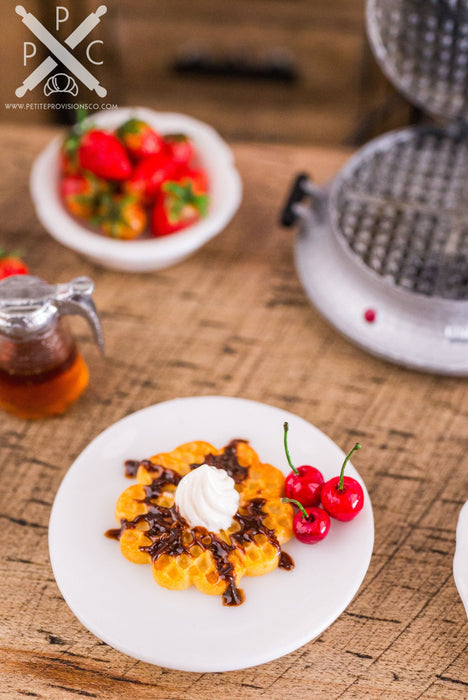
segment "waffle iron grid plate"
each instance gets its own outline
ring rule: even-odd
[[[367,31],[372,48],[386,76],[410,100],[445,124],[408,128],[382,135],[359,150],[324,190],[314,187],[305,174],[298,176],[282,215],[283,225],[301,222],[296,244],[296,264],[302,284],[314,305],[338,330],[369,352],[411,368],[448,374],[468,376],[468,0],[366,0]],[[376,310],[375,323],[365,323],[367,309]],[[301,203],[307,197],[310,204]]]
[[[414,104],[418,105],[428,112],[448,120],[460,119],[467,121],[468,114],[468,0],[367,0],[366,10],[367,32],[379,64],[391,82]]]
[[[386,282],[409,291],[428,296],[468,301],[468,139],[463,132],[449,133],[436,127],[396,132],[375,141],[359,153],[360,157],[341,172],[333,186],[329,205],[331,223],[339,238],[358,261]]]

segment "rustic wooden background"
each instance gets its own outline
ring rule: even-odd
[[[187,112],[211,124],[230,140],[332,144],[364,140],[382,131],[408,122],[410,111],[406,102],[396,96],[373,59],[365,37],[364,0],[334,0],[328,3],[305,0],[196,0],[108,0],[108,12],[89,38],[104,40],[104,46],[93,49],[96,56],[103,54],[103,66],[93,66],[86,61],[82,48],[77,49],[81,58],[108,89],[108,96],[101,100],[84,88],[80,88],[80,100],[90,102],[149,106],[159,110]],[[35,40],[14,11],[15,1],[2,8],[3,41],[0,49],[3,71],[0,87],[0,120],[30,123],[50,121],[65,113],[35,109],[13,110],[5,108],[5,102],[46,102],[41,85],[18,101],[13,92],[45,54],[39,43],[37,56],[23,67],[23,41]],[[242,56],[257,64],[272,55],[286,55],[297,71],[297,81],[290,83],[244,78],[178,74],[173,65],[189,51],[199,51],[218,61]],[[60,25],[59,35],[62,39],[100,4],[95,0],[61,0],[60,4],[70,10],[70,20]],[[55,4],[45,0],[30,0],[25,5],[52,31],[55,26]]]
[[[28,193],[28,174],[33,158],[52,136],[51,129],[11,127],[0,131],[0,176],[1,246],[22,248],[33,273],[53,281],[66,281],[78,274],[88,274],[96,281],[96,296],[107,344],[107,357],[101,361],[81,320],[75,326],[91,370],[91,385],[85,394],[64,416],[35,423],[1,415],[1,478],[0,697],[15,700],[26,697],[67,700],[78,696],[105,699],[122,697],[203,700],[210,698],[340,699],[393,698],[436,700],[460,700],[468,695],[467,619],[451,576],[458,512],[468,496],[467,441],[468,392],[466,380],[413,373],[366,355],[332,330],[310,306],[297,279],[293,263],[294,233],[277,227],[278,208],[293,174],[301,168],[313,171],[320,183],[331,177],[350,155],[345,151],[272,145],[236,144],[234,152],[246,189],[241,209],[229,227],[193,257],[176,267],[153,274],[127,275],[97,268],[55,243],[37,223]],[[50,568],[47,541],[48,520],[54,495],[68,467],[90,440],[115,421],[140,408],[178,396],[209,394],[239,396],[269,403],[294,412],[315,424],[344,448],[359,438],[365,446],[359,456],[359,470],[369,489],[375,513],[375,548],[370,568],[359,593],[339,619],[316,640],[279,660],[240,672],[195,674],[171,671],[133,660],[99,641],[78,622],[61,597]]]

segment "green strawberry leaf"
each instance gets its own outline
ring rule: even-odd
[[[79,108],[77,111],[77,120],[75,124],[68,133],[64,141],[63,147],[67,155],[72,156],[80,146],[81,140],[84,134],[95,127],[95,123],[87,117],[87,110],[83,108]]]
[[[16,249],[9,252],[6,251],[2,248],[0,248],[0,259],[13,258],[22,258],[23,252],[21,249]]]
[[[118,128],[117,133],[118,137],[122,138],[127,134],[138,134],[148,128],[147,124],[141,120],[137,118],[131,118],[128,120]]]
[[[185,186],[175,182],[169,181],[162,186],[163,191],[167,193],[168,197],[167,206],[170,218],[172,222],[177,222],[180,218],[183,211],[186,206],[192,206],[198,213],[202,219],[207,215],[209,200],[209,194],[196,194],[193,189],[193,184],[189,181]]]
[[[187,190],[186,186],[184,186],[172,181],[167,181],[163,184],[161,189],[165,192],[169,193],[177,197],[184,198],[186,195]]]
[[[201,194],[199,195],[195,195],[195,205],[198,210],[200,214],[201,218],[205,218],[208,213],[208,208],[210,199],[208,194]]]

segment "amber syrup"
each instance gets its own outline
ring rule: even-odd
[[[89,374],[87,366],[81,354],[74,347],[69,356],[54,366],[50,367],[43,371],[26,373],[10,372],[0,369],[0,407],[18,417],[31,419],[42,418],[62,413],[72,403],[79,397],[88,384]]]

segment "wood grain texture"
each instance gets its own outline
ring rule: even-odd
[[[353,130],[359,117],[359,78],[364,40],[364,4],[362,0],[338,0],[332,4],[295,0],[287,2],[272,0],[239,0],[235,3],[221,3],[217,0],[203,0],[195,4],[186,0],[160,0],[157,5],[146,0],[138,0],[138,13],[128,0],[121,0],[116,18],[119,51],[123,68],[121,81],[122,97],[126,104],[146,104],[159,110],[186,111],[213,125],[230,139],[303,143],[342,143]],[[180,75],[173,70],[174,61],[193,50],[214,59],[243,57],[255,62],[265,61],[274,55],[286,55],[294,65],[298,75],[297,81],[289,84],[226,76]],[[361,95],[364,111],[368,101]]]
[[[33,272],[52,281],[65,281],[78,274],[88,274],[96,280],[96,300],[102,319],[107,345],[107,359],[100,360],[83,322],[74,324],[91,369],[92,383],[83,397],[62,417],[34,423],[1,414],[1,478],[0,697],[14,700],[29,697],[59,700],[83,697],[110,699],[121,697],[202,700],[209,698],[341,699],[392,698],[443,700],[461,699],[468,696],[467,620],[451,576],[457,515],[468,494],[467,441],[468,394],[466,381],[410,372],[366,355],[332,330],[310,306],[297,279],[293,263],[293,234],[277,226],[278,209],[294,173],[302,168],[313,172],[320,183],[330,178],[349,157],[346,151],[266,145],[236,145],[235,156],[244,181],[245,195],[239,214],[225,231],[185,263],[158,273],[133,276],[102,270],[55,243],[37,223],[28,194],[28,171],[35,155],[54,133],[46,129],[5,128],[0,135],[2,232],[0,242],[5,249],[21,246]],[[289,409],[315,424],[345,449],[359,437],[364,446],[357,464],[372,497],[376,531],[374,556],[362,587],[346,611],[318,639],[277,661],[243,671],[213,674],[180,673],[138,662],[108,647],[83,628],[62,599],[54,580],[48,559],[47,526],[54,495],[69,465],[91,439],[113,422],[138,409],[173,397],[210,394],[241,396]]]
[[[387,82],[366,49],[364,0],[335,0],[331,4],[306,0],[238,0],[234,3],[205,0],[113,0],[100,24],[94,28],[90,39],[103,41],[102,45],[93,49],[102,57],[103,65],[92,65],[85,54],[86,40],[73,51],[109,92],[103,100],[80,83],[79,98],[81,103],[130,105],[143,104],[159,110],[187,112],[211,124],[231,140],[300,143],[343,143],[365,126],[365,135],[408,122],[408,111],[404,104],[396,115],[392,107],[390,123],[379,110],[389,93]],[[23,66],[23,42],[35,39],[15,12],[13,4],[3,12],[4,40],[0,48],[3,72],[0,84],[0,120],[14,123],[65,123],[71,116],[70,111],[36,108],[38,103],[47,103],[61,96],[45,96],[42,83],[19,101],[14,91],[49,52],[38,42],[37,55]],[[173,68],[181,58],[195,51],[216,61],[244,59],[255,65],[270,61],[275,57],[285,58],[294,65],[297,79],[289,84],[278,81],[226,75],[181,74]],[[97,8],[94,0],[61,0],[60,5],[70,11],[70,18],[61,24],[56,36],[62,41],[86,15]],[[56,5],[46,0],[30,0],[28,7],[54,34]],[[370,118],[374,131],[366,125]]]

